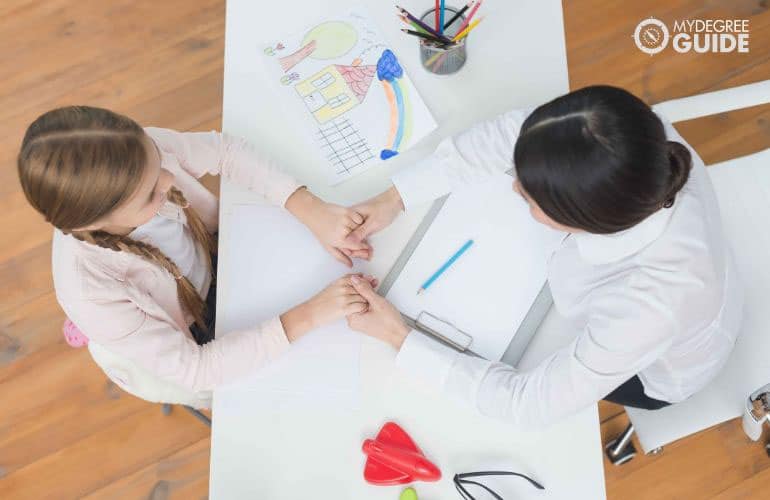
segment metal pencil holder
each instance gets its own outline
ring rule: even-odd
[[[422,65],[427,71],[439,75],[447,75],[452,74],[460,70],[464,65],[467,57],[466,50],[466,42],[468,37],[467,36],[456,44],[446,47],[431,41],[423,39],[420,40],[420,56]],[[466,17],[462,16],[448,27],[444,34],[448,38],[453,38],[458,32],[459,27],[464,23]],[[430,26],[434,25],[435,15],[435,9],[430,9],[421,16],[421,21]],[[456,14],[457,9],[449,7],[445,7],[445,14],[450,18]]]

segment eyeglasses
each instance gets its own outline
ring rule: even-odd
[[[501,496],[490,488],[480,482],[472,480],[471,478],[476,478],[492,476],[515,476],[520,477],[526,480],[536,488],[544,491],[545,487],[536,481],[523,474],[513,472],[501,471],[481,471],[474,472],[455,474],[453,481],[456,488],[464,500],[477,500],[465,487],[471,485],[482,488],[497,500],[506,500]]]

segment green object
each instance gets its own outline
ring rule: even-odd
[[[358,33],[355,28],[348,23],[340,21],[329,21],[318,25],[309,31],[302,40],[303,47],[313,41],[317,42],[315,48],[308,56],[314,59],[324,60],[340,57],[352,50],[358,40]]]
[[[409,487],[402,492],[399,498],[399,500],[418,500],[418,497],[415,489],[411,487]]]

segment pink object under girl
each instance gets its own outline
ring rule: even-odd
[[[80,330],[77,326],[68,319],[65,319],[63,326],[63,333],[66,341],[71,347],[78,348],[87,346],[89,339]]]

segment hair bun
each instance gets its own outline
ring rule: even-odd
[[[685,146],[678,142],[672,141],[667,141],[669,163],[670,167],[669,185],[663,207],[670,208],[674,203],[676,195],[686,183],[689,177],[692,163],[691,153]]]

